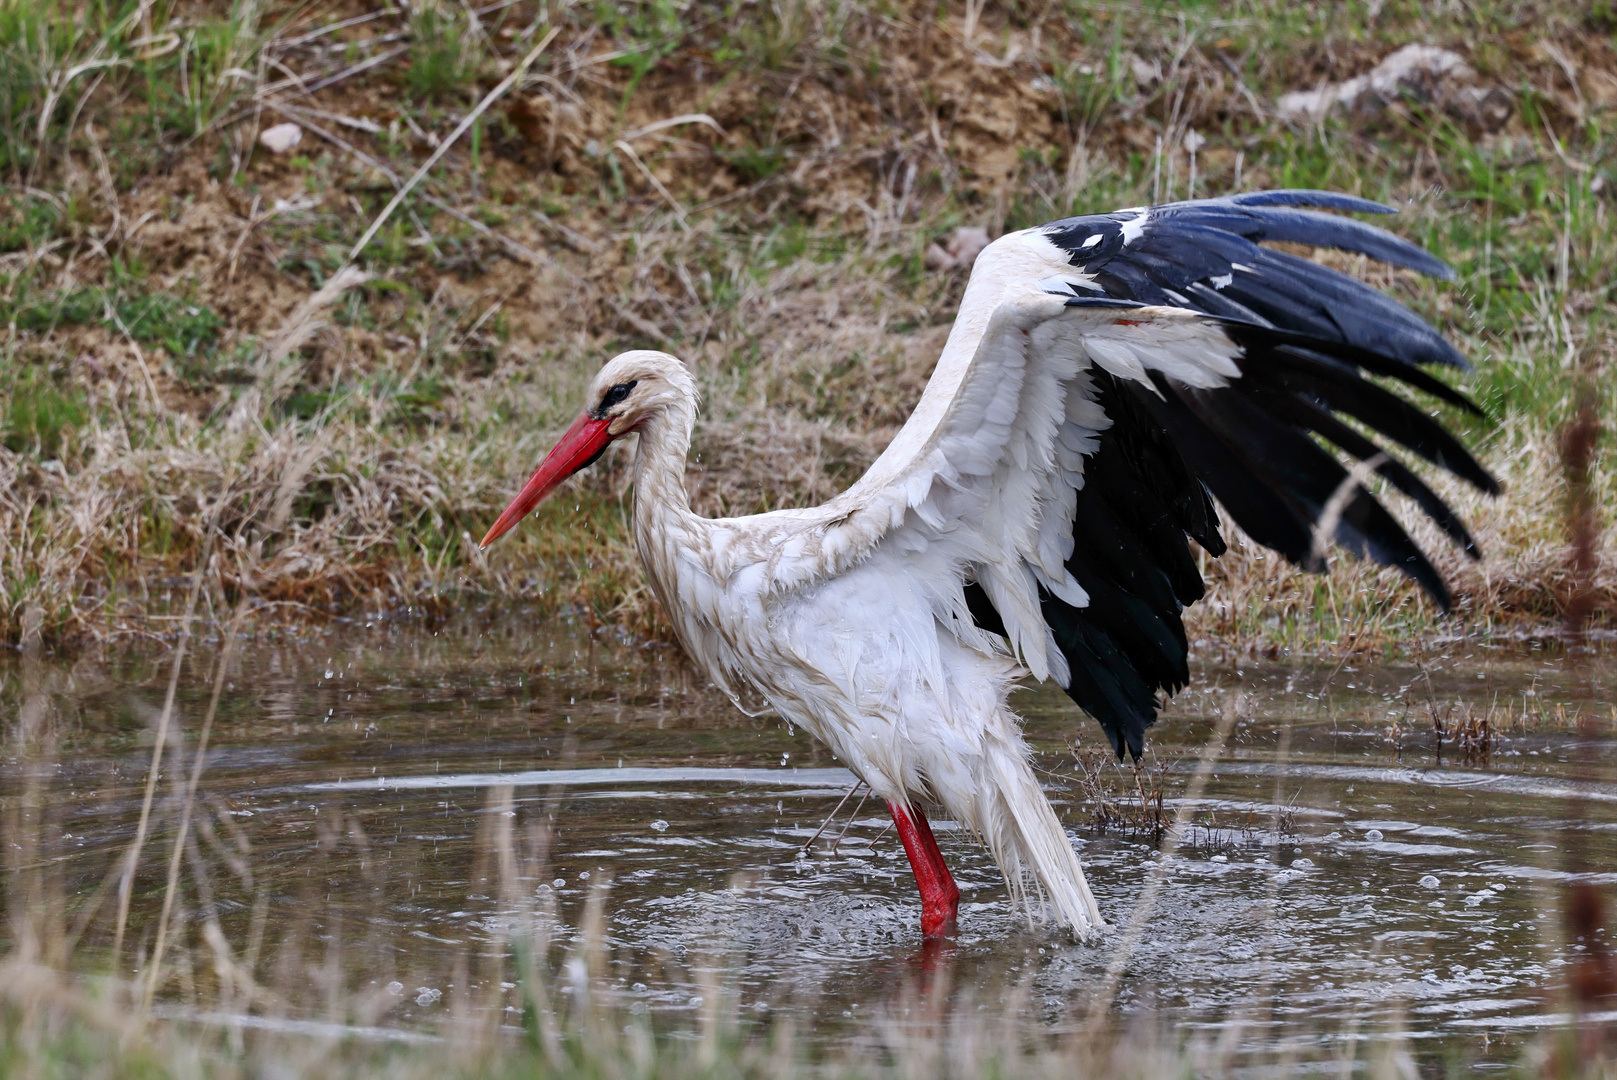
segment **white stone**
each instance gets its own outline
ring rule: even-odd
[[[300,143],[302,136],[302,128],[294,123],[288,122],[265,129],[259,135],[259,143],[273,154],[284,154]]]
[[[1397,100],[1406,87],[1443,81],[1470,82],[1476,74],[1459,54],[1434,46],[1411,43],[1390,54],[1368,73],[1336,84],[1328,84],[1317,89],[1287,93],[1278,100],[1275,110],[1282,119],[1320,118],[1334,107],[1353,108],[1370,94],[1370,100],[1384,104]]]

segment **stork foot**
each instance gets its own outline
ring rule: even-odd
[[[922,899],[922,913],[921,926],[924,938],[930,939],[952,935],[956,927],[958,910],[959,890],[946,865],[924,814],[912,805],[889,801],[888,806],[898,834],[911,864]]]

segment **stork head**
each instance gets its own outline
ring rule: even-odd
[[[536,471],[482,539],[480,547],[486,547],[514,526],[568,477],[594,463],[614,439],[650,424],[671,405],[694,404],[697,396],[695,382],[683,363],[669,354],[646,350],[624,352],[608,361],[590,383],[584,411],[549,452]]]

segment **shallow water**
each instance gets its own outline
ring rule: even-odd
[[[1576,664],[1523,647],[1459,646],[1424,665],[1206,663],[1154,733],[1154,757],[1140,784],[1164,788],[1167,812],[1190,814],[1177,852],[1164,858],[1157,835],[1095,824],[1097,788],[1080,782],[1073,746],[1116,798],[1136,781],[1099,754],[1100,732],[1056,691],[1031,689],[1015,699],[1113,932],[1081,945],[1013,910],[991,861],[945,820],[934,824],[964,894],[959,939],[944,951],[919,949],[915,887],[881,806],[853,798],[808,855],[801,850],[854,782],[825,751],[771,717],[747,717],[697,681],[668,649],[630,646],[559,623],[468,617],[436,632],[416,624],[346,625],[308,640],[243,646],[231,668],[200,784],[194,846],[182,863],[180,969],[161,994],[169,1015],[208,1011],[203,930],[207,916],[280,998],[277,1014],[303,1023],[362,1022],[376,1034],[426,1031],[450,1011],[517,1010],[507,939],[535,906],[578,928],[592,892],[604,888],[605,979],[626,1003],[670,1029],[693,1027],[717,984],[748,1022],[788,1016],[811,1039],[877,1038],[871,1016],[927,990],[1041,1031],[1076,1028],[1124,948],[1113,1007],[1201,1028],[1252,1049],[1351,1042],[1401,1027],[1434,1059],[1459,1052],[1478,1064],[1513,1060],[1522,1040],[1559,1009],[1560,972],[1581,946],[1562,941],[1560,887],[1576,870],[1609,887],[1617,879],[1617,774],[1612,767],[1613,663],[1599,656]],[[99,896],[78,960],[87,969],[104,961],[115,903],[109,875],[133,837],[169,664],[163,655],[131,652],[24,671],[15,661],[0,670],[9,717],[30,697],[53,705],[32,742],[8,741],[4,787],[15,808],[32,761],[46,761],[34,865],[44,867],[70,924]],[[162,902],[178,797],[207,700],[216,644],[195,649],[179,685],[178,724],[132,903],[123,971],[148,954]],[[1487,748],[1433,737],[1433,709],[1452,726],[1488,714],[1497,733]],[[1220,724],[1230,736],[1193,807],[1180,799]],[[1150,910],[1137,909],[1150,877],[1166,878]]]

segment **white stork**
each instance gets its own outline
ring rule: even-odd
[[[1018,901],[1030,874],[1061,920],[1082,938],[1105,925],[1068,837],[1040,787],[1008,696],[1022,678],[1053,679],[1101,724],[1117,751],[1139,755],[1159,698],[1189,681],[1182,608],[1204,594],[1190,539],[1215,556],[1224,552],[1213,497],[1251,537],[1305,568],[1319,569],[1318,523],[1346,550],[1403,570],[1446,608],[1446,586],[1422,551],[1326,445],[1375,469],[1475,557],[1468,531],[1431,488],[1370,438],[1377,434],[1493,493],[1498,484],[1451,434],[1416,406],[1365,375],[1400,382],[1468,410],[1476,406],[1419,365],[1467,366],[1451,344],[1406,307],[1350,277],[1260,242],[1277,241],[1336,248],[1446,279],[1452,271],[1415,245],[1356,220],[1305,208],[1390,214],[1387,206],[1328,192],[1278,190],[1071,218],[1003,236],[980,253],[938,365],[906,426],[858,482],[824,505],[725,520],[692,513],[683,477],[700,395],[690,372],[676,357],[638,350],[613,357],[590,384],[586,408],[481,541],[488,546],[615,439],[635,432],[633,537],[651,583],[688,655],[733,700],[738,682],[753,686],[782,717],[817,736],[888,805],[921,891],[926,937],[952,931],[959,894],[920,807],[937,806],[987,844]]]

